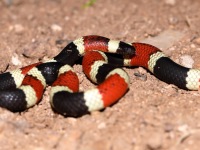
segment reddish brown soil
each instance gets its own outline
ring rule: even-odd
[[[0,149],[5,150],[9,150],[13,149],[18,150],[24,149],[35,150],[48,150],[52,149],[59,150],[126,150],[176,150],[198,150],[200,146],[200,95],[199,91],[186,91],[160,81],[144,69],[135,67],[135,69],[126,69],[131,79],[131,85],[130,89],[122,99],[117,103],[101,112],[97,112],[78,118],[66,118],[53,112],[49,104],[49,87],[45,93],[42,101],[37,105],[22,113],[12,113],[4,109],[0,109]],[[162,49],[175,61],[180,63],[180,57],[187,54],[191,56],[195,62],[193,67],[200,68],[200,2],[197,0],[158,0],[151,1],[145,0],[98,0],[92,5],[88,7],[83,7],[87,0],[13,0],[10,4],[9,0],[4,0],[0,2],[0,68],[1,72],[8,71],[42,60],[46,60],[51,58],[57,54],[67,43],[81,36],[86,35],[95,34],[129,42],[137,41],[141,41],[150,37],[156,38],[157,36],[166,31],[171,30],[180,32],[183,36],[166,49]],[[94,86],[88,81],[83,73],[80,65],[76,65],[75,69],[79,77],[81,85],[81,90]],[[143,74],[148,77],[145,81],[133,75],[138,72]]]

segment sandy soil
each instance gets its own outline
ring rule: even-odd
[[[65,118],[53,112],[49,104],[48,88],[41,103],[34,107],[22,113],[12,113],[4,109],[0,109],[0,149],[5,150],[18,150],[22,149],[37,150],[62,150],[66,149],[73,150],[132,150],[198,150],[200,146],[200,103],[199,101],[200,95],[199,91],[186,91],[160,81],[147,71],[141,67],[137,67],[132,69],[126,69],[130,76],[131,80],[131,85],[130,89],[124,97],[117,103],[101,112],[97,112],[78,118]],[[50,59],[54,56],[69,42],[81,36],[86,35],[95,34],[129,42],[146,40],[150,38],[151,43],[160,40],[166,45],[162,50],[175,61],[181,63],[182,56],[189,56],[194,62],[193,67],[200,68],[200,2],[197,0],[156,0],[152,1],[146,0],[97,0],[92,6],[84,7],[86,0],[15,0],[11,1],[7,0],[2,0],[0,3],[0,70],[3,72],[8,71],[42,60]],[[90,88],[94,86],[88,81],[83,73],[80,65],[76,65],[75,69],[80,79],[81,86],[81,90]],[[169,31],[178,32],[180,36],[174,35],[170,42],[166,33],[160,39],[160,35]],[[138,73],[145,75],[148,79],[144,80],[133,74]]]

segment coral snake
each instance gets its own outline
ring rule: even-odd
[[[127,43],[115,40],[111,40],[105,37],[94,35],[89,35],[77,39],[68,44],[59,54],[49,61],[40,62],[12,71],[0,74],[0,106],[14,112],[19,112],[35,105],[41,100],[46,86],[51,86],[50,97],[50,104],[55,111],[65,116],[69,116],[78,117],[96,110],[100,110],[114,103],[122,97],[127,92],[130,83],[128,74],[120,67],[127,66],[141,66],[147,69],[159,79],[167,83],[176,85],[180,88],[188,90],[198,90],[200,86],[200,70],[194,69],[186,68],[172,61],[170,58],[166,57],[164,53],[157,48],[151,45],[142,43]],[[79,83],[78,78],[72,67],[81,57],[83,57],[82,62],[83,71],[89,80],[98,85],[94,88],[83,92],[79,92]],[[117,58],[113,55],[109,54],[112,53],[117,54]]]

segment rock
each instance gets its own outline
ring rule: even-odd
[[[170,55],[170,51],[166,50],[169,48],[174,45],[172,44],[175,43],[181,39],[183,37],[184,33],[179,31],[171,30],[167,30],[165,31],[164,31],[157,36],[155,37],[150,37],[145,39],[140,42],[142,42],[146,43],[151,44],[161,49],[162,50],[163,50],[166,55]]]

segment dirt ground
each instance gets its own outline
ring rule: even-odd
[[[88,0],[3,0],[0,3],[0,68],[1,72],[9,71],[42,60],[46,60],[55,56],[69,42],[81,36],[93,34],[100,35],[113,39],[121,40],[129,42],[140,41],[147,41],[156,45],[159,40],[163,43],[158,45],[170,58],[179,63],[184,64],[181,58],[189,57],[192,67],[200,68],[200,1],[198,0],[98,0],[90,5],[86,5]],[[199,150],[200,144],[200,95],[199,91],[186,91],[160,81],[147,71],[140,67],[134,68],[125,68],[131,79],[131,88],[119,102],[103,111],[94,113],[78,118],[66,118],[53,112],[49,103],[49,92],[50,87],[48,87],[41,102],[37,105],[21,113],[13,113],[1,108],[0,111],[0,149],[5,150],[19,150],[23,149],[38,150],[107,150]],[[81,65],[75,65],[74,67],[79,77],[81,85],[80,90],[92,88],[94,85],[84,76]],[[136,73],[142,74],[148,78],[145,80],[134,75]],[[169,31],[171,38],[168,36]]]

